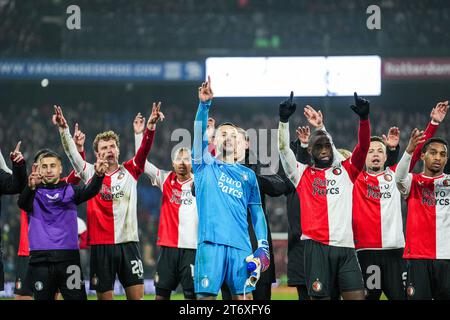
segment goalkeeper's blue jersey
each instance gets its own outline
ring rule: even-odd
[[[250,204],[261,204],[259,189],[255,173],[250,169],[240,164],[227,164],[213,157],[207,152],[204,161],[200,164],[193,162],[193,167],[195,178],[195,188],[199,219],[198,232],[198,243],[209,242],[231,246],[237,248],[251,252],[251,245],[249,235],[247,217],[247,209]]]

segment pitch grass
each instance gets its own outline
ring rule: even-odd
[[[297,300],[298,298],[297,293],[295,288],[292,288],[284,286],[283,287],[273,288],[272,291],[272,300]],[[173,294],[171,297],[172,300],[184,300],[184,296],[180,293],[181,294]],[[155,295],[145,295],[143,300],[155,300]],[[126,300],[126,296],[115,296],[114,300]],[[96,296],[88,296],[88,300],[97,300]],[[0,300],[12,300],[12,298],[0,298]],[[381,300],[387,300],[383,293]],[[218,300],[221,300],[221,296],[219,293]]]

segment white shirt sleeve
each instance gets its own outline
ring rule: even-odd
[[[69,128],[65,128],[61,133],[61,139],[64,150],[76,173],[85,183],[89,181],[89,179],[93,176],[94,172],[93,165],[87,162],[83,159],[78,151],[70,133]]]
[[[278,147],[280,155],[280,159],[284,170],[286,175],[295,186],[297,186],[307,166],[298,162],[297,161],[294,152],[290,148],[289,123],[279,122],[278,135]]]
[[[0,152],[0,169],[2,169],[6,172],[10,174],[12,174],[12,170],[8,167],[3,156],[1,152],[1,149]]]
[[[400,192],[406,199],[409,195],[412,183],[412,175],[409,171],[410,161],[411,163],[412,156],[405,151],[403,155],[397,166],[395,174],[395,179],[397,187]]]

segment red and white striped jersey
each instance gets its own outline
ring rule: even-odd
[[[140,168],[135,165],[133,159],[119,166],[117,170],[109,174],[105,174],[102,187],[98,194],[87,202],[88,245],[107,244],[115,244],[139,241],[138,235],[137,218],[137,179],[142,172]],[[93,165],[87,163],[82,175],[83,179],[89,182],[95,173]]]
[[[162,203],[160,213],[157,245],[171,247],[180,248],[197,249],[198,222],[198,216],[196,203],[196,199],[192,196],[191,188],[193,181],[193,176],[189,179],[183,182],[178,181],[177,177],[175,172],[158,170],[153,180],[152,178],[152,183],[160,188],[162,192]]]
[[[322,170],[317,169],[313,167],[307,167],[303,174],[296,189],[300,199],[301,213],[301,217],[302,239],[311,239],[327,245],[354,248],[352,224],[352,199],[353,183],[356,179],[359,172],[350,162],[350,158],[342,162],[341,165]]]
[[[394,178],[397,165],[395,165],[376,175],[371,174],[366,171],[361,172],[356,181],[353,192],[353,224],[354,240],[356,249],[387,249],[404,248],[405,243],[403,229],[401,206],[401,195],[397,188]]]
[[[175,172],[161,170],[146,160],[144,173],[149,178],[153,185],[159,187],[162,192],[162,201],[160,213],[157,245],[178,248],[196,249],[198,236],[198,216],[196,200],[191,191],[194,177],[191,173],[191,178],[183,182],[178,181],[177,177]],[[137,151],[142,139],[142,134],[135,134],[135,147]]]
[[[137,211],[137,179],[144,170],[146,158],[151,149],[154,137],[154,130],[145,129],[142,141],[138,151],[134,157],[120,165],[115,171],[105,175],[101,190],[96,196],[87,202],[87,213],[88,245],[109,244],[117,244],[129,242],[138,242]],[[71,136],[68,127],[61,132],[62,145],[69,159],[77,174],[85,183],[89,183],[95,173],[94,165],[86,162],[78,152],[75,144]]]
[[[408,210],[406,230],[406,244],[404,254],[404,258],[409,259],[450,259],[450,175],[444,174],[440,176],[431,178],[420,174],[412,174],[411,187],[407,198],[408,206]]]
[[[302,164],[296,161],[295,155],[289,147],[289,123],[279,122],[278,139],[278,146],[280,153],[280,159],[286,175],[295,186],[300,199],[302,239],[310,239],[331,246],[354,248],[354,243],[352,225],[352,208],[354,183],[362,170],[370,143],[370,123],[367,119],[359,121],[358,142],[350,158],[344,161],[335,163],[330,168],[320,169]],[[330,138],[332,149],[334,146]]]

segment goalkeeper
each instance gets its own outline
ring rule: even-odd
[[[198,92],[200,101],[194,125],[193,168],[195,179],[195,189],[199,217],[198,234],[198,244],[195,267],[194,279],[195,291],[198,299],[215,299],[223,283],[227,284],[235,300],[250,299],[243,294],[254,290],[254,285],[245,289],[249,275],[247,268],[247,261],[254,258],[259,265],[258,271],[265,271],[270,263],[269,248],[267,240],[267,225],[261,205],[259,189],[255,174],[251,169],[235,162],[238,132],[234,125],[227,123],[218,126],[214,140],[216,158],[208,152],[208,140],[206,132],[208,113],[211,106],[213,95],[209,76],[208,81],[203,83]],[[247,207],[250,211],[258,245],[257,250],[252,254],[251,245],[248,230]],[[260,272],[256,272],[257,279]]]

